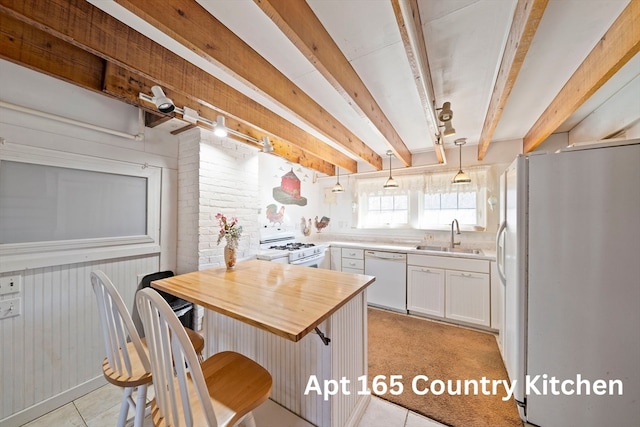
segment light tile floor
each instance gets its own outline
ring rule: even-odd
[[[78,399],[23,426],[26,427],[114,427],[117,421],[122,393],[121,388],[108,384]],[[443,425],[401,407],[376,397],[372,397],[358,427],[441,427]],[[254,412],[257,427],[307,427],[311,425],[292,414],[285,412],[275,403],[268,401]],[[151,421],[148,417],[145,421],[145,427],[152,427]]]

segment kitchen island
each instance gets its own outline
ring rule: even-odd
[[[368,395],[360,394],[363,381],[357,378],[367,375],[367,315],[366,288],[376,279],[371,276],[316,269],[257,260],[238,263],[234,269],[217,268],[179,275],[152,283],[153,287],[205,307],[205,326],[206,354],[229,350],[240,352],[265,367],[274,378],[271,399],[314,425],[339,427],[356,423],[368,400]],[[324,394],[325,385],[331,386],[339,382],[343,383],[333,395]]]

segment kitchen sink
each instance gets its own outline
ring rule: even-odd
[[[418,250],[432,251],[439,252],[462,253],[466,254],[481,255],[483,254],[482,250],[478,249],[458,248],[454,248],[452,249],[448,247],[438,246],[423,245],[419,245],[415,247]]]

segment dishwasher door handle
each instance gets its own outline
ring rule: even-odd
[[[378,252],[370,251],[366,251],[365,254],[367,258],[373,258],[392,261],[406,261],[406,254]]]

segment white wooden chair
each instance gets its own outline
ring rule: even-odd
[[[270,394],[272,383],[271,375],[261,366],[247,357],[235,352],[221,352],[213,355],[200,364],[186,333],[175,314],[165,300],[153,289],[147,288],[137,292],[136,301],[145,332],[154,380],[155,399],[151,403],[151,416],[155,426],[232,426],[242,422],[248,426],[256,426],[251,411],[267,400]]]
[[[134,427],[142,427],[145,415],[147,388],[152,381],[151,366],[146,350],[136,330],[129,313],[119,293],[105,273],[101,271],[91,272],[91,283],[98,303],[100,323],[105,349],[107,355],[102,364],[103,372],[107,381],[124,389],[123,397],[117,427],[122,427],[131,420],[127,420],[128,411],[130,407],[134,410]],[[137,388],[137,394],[135,402],[132,394]]]

